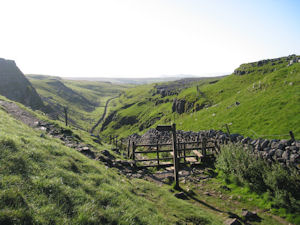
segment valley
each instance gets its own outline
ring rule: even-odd
[[[14,63],[8,62],[10,74],[0,67],[0,82],[5,85],[0,87],[0,224],[232,224],[300,224],[300,175],[300,56],[290,56],[242,64],[230,75],[215,77],[194,77],[168,81],[156,79],[117,82],[70,79],[43,75],[23,75]],[[174,187],[174,145],[180,154],[184,146],[198,163],[181,163],[187,159],[185,153],[179,156],[179,188]],[[165,162],[173,164],[171,168],[164,168],[160,165],[142,169],[143,164],[138,159],[146,161],[153,156],[166,158]],[[168,132],[158,131],[157,126],[177,124],[175,145]],[[132,145],[147,145],[135,160]],[[6,88],[17,80],[21,80],[16,87]],[[158,147],[159,144],[173,146],[173,152],[166,147]],[[68,127],[65,123],[65,108],[68,113]],[[20,90],[19,95],[12,95],[14,88]],[[203,148],[207,148],[208,161]],[[116,137],[117,143],[113,143],[112,137]],[[148,157],[143,151],[151,153]],[[15,70],[18,76],[13,76]]]

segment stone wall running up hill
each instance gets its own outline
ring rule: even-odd
[[[28,80],[16,65],[13,60],[6,60],[0,57],[0,94],[6,97],[11,100],[19,102],[34,109],[44,109],[44,105],[40,97],[34,88]]]

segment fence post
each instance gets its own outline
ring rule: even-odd
[[[186,143],[183,143],[183,149],[184,159],[184,163],[186,163]]]
[[[109,136],[110,139],[109,144],[111,144],[112,139],[112,135]]]
[[[292,141],[295,141],[294,135],[292,131],[289,131],[290,136]]]
[[[206,143],[207,141],[205,137],[203,137],[202,142],[202,155],[205,156],[206,156]]]
[[[176,123],[172,124],[172,137],[173,153],[173,157],[174,169],[174,173],[175,187],[173,188],[178,189],[179,189],[179,184],[178,169],[178,165],[177,150],[177,146],[176,129],[176,124],[174,124]]]
[[[68,126],[68,114],[67,116],[68,112],[68,107],[64,107],[65,121],[65,125]]]
[[[118,140],[116,135],[115,140],[115,144],[117,150],[118,147]]]
[[[136,146],[134,141],[132,144],[132,159],[135,160],[135,154]]]
[[[160,162],[159,159],[159,144],[157,140],[156,153],[157,151],[157,166],[159,167]]]
[[[229,124],[225,124],[226,129],[229,136],[230,141],[232,142],[230,131],[228,125]]]
[[[130,154],[130,142],[131,142],[129,138],[128,142],[127,151],[127,158],[129,158]]]
[[[214,142],[216,154],[217,152],[219,155],[220,151],[220,147],[217,140],[216,138]]]

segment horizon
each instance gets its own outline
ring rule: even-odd
[[[126,0],[98,1],[91,0],[87,1],[39,1],[35,0],[23,1],[12,0],[0,2],[0,19],[4,21],[0,41],[1,57],[14,60],[24,74],[43,74],[51,76],[93,78],[147,78],[170,77],[181,75],[189,75],[199,77],[220,76],[230,74],[241,64],[265,59],[282,57],[293,54],[300,55],[300,31],[295,28],[300,27],[300,2],[291,0],[287,1],[253,1],[241,2],[234,0],[223,2],[215,0],[209,2],[192,0],[184,1],[157,0],[151,1]]]

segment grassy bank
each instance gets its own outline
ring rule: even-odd
[[[274,62],[270,61],[262,65],[255,63],[243,64],[237,69],[246,72],[242,75],[232,74],[214,81],[210,80],[203,80],[192,83],[192,86],[180,90],[178,95],[174,95],[162,97],[161,95],[156,93],[155,85],[149,85],[139,86],[129,90],[118,100],[115,109],[116,113],[113,119],[105,128],[103,134],[117,134],[125,136],[134,133],[144,133],[149,127],[154,127],[158,124],[169,124],[175,121],[178,129],[198,131],[200,130],[219,129],[225,130],[224,124],[229,124],[232,133],[237,133],[254,138],[283,139],[289,138],[289,130],[293,131],[298,140],[300,137],[300,120],[298,115],[300,110],[300,63],[295,63],[288,67],[289,61],[287,57],[283,57]],[[180,99],[185,101],[185,113],[180,114],[171,111],[174,98]],[[126,118],[134,118],[131,123],[126,123]],[[172,81],[165,84],[172,87]],[[196,111],[197,105],[201,108]]]
[[[235,190],[235,194],[240,194],[244,199],[252,198],[252,203],[262,208],[270,210],[274,213],[282,217],[287,218],[287,220],[296,224],[300,224],[300,196],[299,192],[300,188],[300,179],[299,172],[294,168],[285,168],[278,163],[269,164],[261,158],[256,158],[251,149],[245,150],[241,145],[229,145],[222,147],[221,152],[217,157],[216,167],[219,172],[219,178],[225,182],[230,188]]]
[[[43,131],[33,129],[12,118],[4,110],[0,108],[0,200],[0,224],[7,224],[198,224],[221,224],[220,219],[194,205],[174,197],[167,186],[158,187],[157,185],[138,179],[128,179],[124,176],[119,174],[117,170],[108,168],[97,161],[87,158],[73,149],[64,146],[59,139],[54,139],[48,136],[41,135]],[[101,146],[96,147],[101,150]]]

